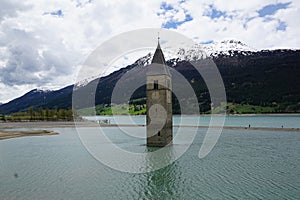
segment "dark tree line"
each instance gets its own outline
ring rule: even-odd
[[[75,117],[78,115],[74,114],[74,113],[72,109],[45,109],[41,108],[35,109],[33,107],[29,107],[26,111],[13,113],[11,115],[7,115],[7,116],[3,113],[0,114],[0,120],[3,121],[53,121],[62,120],[69,121],[74,119],[74,115]]]

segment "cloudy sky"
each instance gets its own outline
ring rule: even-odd
[[[35,88],[52,89],[58,89],[64,86],[72,84],[76,79],[76,75],[80,66],[89,54],[100,44],[113,36],[123,32],[141,28],[163,28],[175,30],[199,43],[209,43],[226,39],[233,39],[240,40],[252,47],[259,49],[292,48],[300,49],[300,0],[232,0],[228,1],[222,0],[185,0],[175,1],[146,0],[142,1],[134,0],[28,0],[21,1],[17,0],[1,0],[0,5],[0,102],[7,102]]]

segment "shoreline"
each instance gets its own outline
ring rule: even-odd
[[[173,114],[173,116],[226,116],[224,117],[233,116],[300,116],[300,113],[256,113],[258,114],[252,113],[254,114],[249,113],[247,114]],[[119,114],[115,114],[117,115],[84,115],[81,117],[96,117],[100,116],[105,117],[122,116],[147,116],[145,115],[129,115],[123,114],[125,115]]]
[[[25,135],[30,135],[31,132],[35,136],[39,133],[34,133],[38,130],[26,131],[8,131],[11,129],[34,129],[38,128],[42,129],[53,128],[65,128],[88,127],[141,127],[145,127],[145,125],[123,124],[119,125],[115,124],[100,124],[96,122],[90,121],[36,121],[34,122],[4,122],[0,123],[0,139],[4,133],[17,133]],[[234,126],[214,127],[204,126],[182,125],[183,126],[175,125],[173,127],[196,128],[214,128],[218,129],[222,128],[228,130],[252,130],[275,131],[283,131],[296,132],[300,132],[300,128],[296,128],[266,127],[259,127],[251,126],[253,127]],[[49,133],[42,132],[41,134],[54,134],[50,130]],[[41,131],[46,131],[45,129]]]

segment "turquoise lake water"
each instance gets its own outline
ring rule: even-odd
[[[41,136],[17,138],[0,141],[0,199],[85,199],[299,199],[300,193],[300,132],[245,130],[223,130],[218,142],[213,150],[203,159],[199,159],[198,153],[207,129],[197,129],[197,134],[190,148],[177,160],[165,168],[147,173],[136,174],[117,171],[101,163],[90,154],[82,144],[74,128],[53,128],[61,134],[53,136]],[[116,127],[106,127],[102,129],[110,133],[109,138],[123,149],[139,152],[143,152],[147,150],[144,139],[131,137],[123,133]],[[292,116],[289,123],[288,116],[275,118],[281,123],[286,122],[285,126],[298,127],[300,117]],[[97,128],[81,128],[91,140],[98,142]],[[251,123],[258,126],[271,123],[273,119],[266,117],[263,122],[253,121]],[[250,117],[241,119],[236,118],[233,120],[248,122],[254,119]],[[184,128],[186,132],[194,130],[194,128]],[[139,132],[145,133],[145,129],[140,127]],[[179,146],[181,141],[175,141]],[[137,128],[131,127],[133,132]],[[108,152],[108,156],[114,156]]]

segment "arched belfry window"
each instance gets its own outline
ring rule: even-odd
[[[158,88],[158,80],[154,80],[154,90],[157,90]]]

